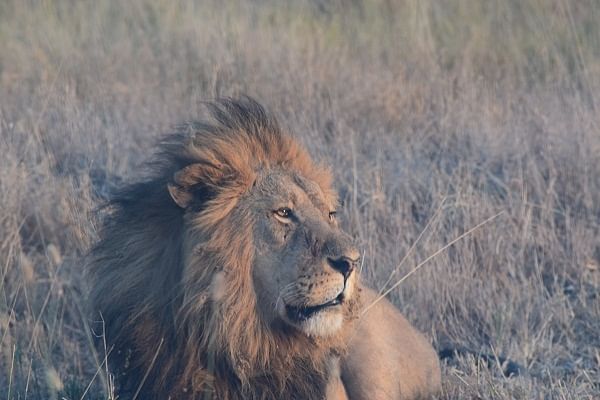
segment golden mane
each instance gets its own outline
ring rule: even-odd
[[[108,204],[109,213],[100,231],[100,240],[92,250],[86,268],[90,285],[90,300],[97,320],[101,313],[110,353],[109,360],[120,386],[119,393],[122,398],[195,398],[201,393],[217,395],[222,399],[322,398],[326,384],[329,358],[344,351],[340,337],[314,339],[298,333],[286,325],[265,327],[256,312],[257,298],[252,284],[253,238],[253,215],[239,212],[237,206],[254,182],[258,171],[269,168],[278,168],[294,171],[318,184],[327,197],[334,198],[335,194],[330,187],[331,177],[327,169],[314,164],[304,149],[281,129],[274,118],[251,98],[237,100],[226,99],[209,104],[212,120],[183,125],[161,143],[156,157],[148,166],[150,173],[146,179],[123,188]],[[189,214],[177,205],[181,202],[190,205],[196,212]]]

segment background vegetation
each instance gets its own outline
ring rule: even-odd
[[[485,367],[468,354],[444,365],[444,399],[588,399],[600,397],[600,23],[600,4],[594,0],[479,0],[229,1],[4,1],[0,3],[0,397],[11,399],[108,398],[107,373],[93,347],[83,308],[85,293],[81,280],[81,257],[95,237],[96,208],[119,183],[137,176],[157,137],[179,122],[201,116],[201,101],[221,95],[251,94],[277,113],[319,159],[327,160],[334,168],[345,205],[341,216],[365,253],[364,277],[382,290],[460,234],[500,211],[501,215],[428,262],[389,294],[391,299],[440,349],[450,345],[512,358],[529,371],[519,377],[505,379],[497,362]]]

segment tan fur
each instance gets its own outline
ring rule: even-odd
[[[432,394],[438,392],[441,386],[439,361],[436,353],[428,341],[386,300],[381,300],[363,314],[357,323],[349,343],[350,349],[348,356],[342,361],[342,379],[351,400],[428,398]],[[363,301],[365,305],[371,304],[377,297],[376,293],[366,287],[363,291]]]
[[[111,352],[109,360],[119,384],[120,398],[229,399],[280,399],[365,398],[356,383],[377,384],[376,369],[362,370],[360,357],[378,337],[376,325],[358,318],[364,300],[357,275],[352,268],[358,255],[349,238],[330,216],[338,201],[327,169],[312,162],[303,147],[279,129],[276,122],[253,99],[225,100],[211,104],[213,121],[185,125],[162,143],[147,179],[124,188],[107,207],[108,214],[97,245],[91,250],[87,271],[91,288],[90,299],[95,315],[100,315]],[[373,306],[374,315],[388,314],[399,331],[383,323],[386,345],[372,345],[394,370],[397,361],[402,369],[389,380],[399,383],[402,393],[425,392],[424,385],[439,385],[439,370],[432,369],[433,379],[417,372],[438,363],[395,353],[394,347],[410,353],[414,350],[400,342],[412,343],[420,337],[392,307]],[[294,217],[287,218],[277,210],[290,207]],[[404,371],[407,359],[417,362],[409,372]],[[339,264],[333,260],[354,260]]]

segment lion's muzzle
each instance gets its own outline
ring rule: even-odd
[[[351,298],[356,280],[352,273],[358,268],[360,258],[358,251],[351,247],[347,247],[348,251],[340,252],[344,255],[335,256],[331,255],[326,256],[322,266],[323,272],[315,274],[324,277],[321,285],[308,285],[312,290],[307,293],[303,302],[299,303],[293,302],[285,304],[284,310],[286,319],[293,324],[301,325],[317,318],[315,322],[308,325],[312,330],[318,324],[328,324],[332,317],[334,322],[340,319],[341,311],[346,301]],[[312,297],[314,301],[305,301]]]

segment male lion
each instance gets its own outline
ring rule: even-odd
[[[384,299],[363,313],[377,295],[361,285],[357,271],[359,252],[354,248],[350,237],[339,228],[335,217],[337,200],[328,170],[312,162],[305,150],[279,128],[274,118],[251,98],[236,100],[226,99],[210,104],[213,120],[181,126],[177,133],[165,139],[146,179],[126,187],[108,203],[110,212],[100,231],[100,240],[91,251],[87,271],[91,288],[91,303],[97,316],[101,314],[110,364],[118,385],[119,399],[408,399],[435,393],[441,385],[438,358],[429,343]]]

